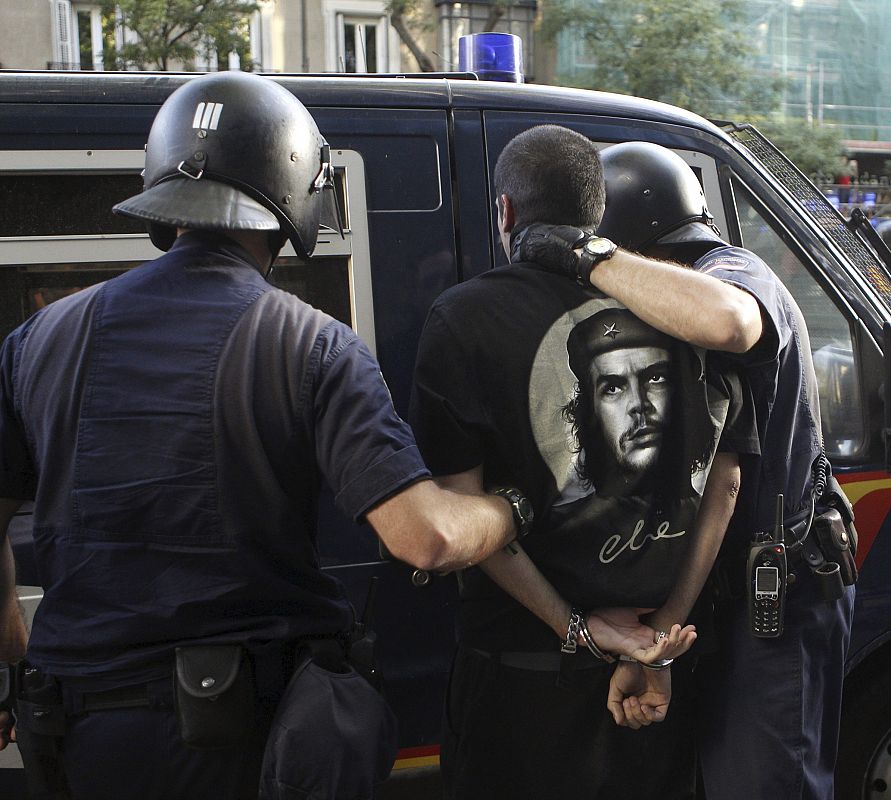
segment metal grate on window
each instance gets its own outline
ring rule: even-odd
[[[891,306],[891,278],[886,267],[864,241],[846,226],[844,220],[815,185],[802,174],[792,163],[752,125],[726,125],[725,131],[748,150],[762,165],[778,183],[788,191],[846,256],[849,261],[881,296],[885,303]]]

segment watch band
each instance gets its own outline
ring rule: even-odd
[[[510,504],[517,533],[516,539],[522,539],[531,532],[534,515],[531,503],[520,490],[512,487],[500,487],[489,490],[491,494],[504,497]]]
[[[578,256],[578,269],[577,282],[583,286],[590,286],[590,274],[598,264],[612,257],[618,248],[616,244],[604,237],[593,236],[584,242]],[[595,243],[595,247],[591,247],[592,243]]]

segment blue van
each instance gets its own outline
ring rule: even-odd
[[[505,261],[496,232],[492,172],[501,149],[518,132],[543,122],[569,126],[602,145],[628,140],[646,140],[672,148],[698,173],[718,225],[732,241],[756,251],[779,275],[806,313],[819,381],[826,451],[855,508],[860,535],[858,600],[848,673],[838,797],[883,797],[891,784],[891,484],[886,443],[891,424],[891,255],[861,214],[845,221],[812,183],[752,127],[714,124],[683,110],[630,97],[551,87],[478,81],[471,75],[382,77],[276,76],[310,109],[332,149],[346,235],[322,228],[315,256],[305,264],[288,248],[277,264],[273,281],[352,326],[377,355],[399,411],[406,412],[417,343],[428,306],[444,289]],[[137,222],[110,214],[110,206],[140,190],[145,141],[160,103],[189,75],[132,73],[0,73],[0,336],[49,302],[129,269],[158,254]],[[317,547],[322,564],[342,580],[360,609],[373,576],[380,577],[374,622],[388,698],[399,716],[402,748],[385,796],[430,796],[436,781],[441,701],[453,647],[454,578],[425,580],[403,565],[382,560],[374,534],[340,517],[328,498],[322,505]],[[40,597],[26,509],[17,517],[12,531],[22,602],[32,612]],[[0,756],[0,796],[23,796],[16,752],[11,747]]]

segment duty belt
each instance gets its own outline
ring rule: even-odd
[[[808,508],[787,517],[784,527],[787,563],[789,572],[796,573],[804,565],[811,567],[819,564],[824,560],[816,538],[809,532],[805,535],[812,510]],[[718,557],[711,575],[711,581],[715,598],[719,600],[735,600],[747,596],[746,569],[749,541],[744,546],[729,550]],[[753,533],[750,537],[750,541],[754,541],[757,534]],[[789,581],[789,588],[794,587],[794,581]]]
[[[90,690],[88,682],[81,679],[69,681],[64,678],[58,679],[67,716],[102,711],[131,708],[174,709],[174,689],[173,668],[171,664],[169,675],[155,680],[103,690]],[[295,667],[301,648],[308,647],[317,655],[325,654],[334,657],[345,658],[341,637],[315,637],[292,642],[270,642],[259,645],[253,644],[247,652],[251,664],[255,693],[258,700],[274,699],[281,695]]]

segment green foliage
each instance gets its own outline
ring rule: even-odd
[[[116,54],[116,67],[127,68],[167,70],[171,63],[179,63],[188,67],[201,52],[216,52],[221,59],[234,51],[240,56],[243,69],[249,69],[249,29],[250,17],[259,7],[257,3],[244,0],[120,0],[102,4],[105,19],[114,19],[115,9],[126,29],[135,35],[137,41],[124,44]]]
[[[545,0],[542,28],[545,37],[553,38],[565,31],[584,38],[592,70],[569,81],[579,86],[634,95],[677,105],[716,120],[751,121],[806,174],[834,175],[841,165],[844,148],[835,129],[815,127],[800,119],[784,121],[774,117],[783,81],[756,73],[751,64],[750,32],[745,28],[745,16],[742,0]]]
[[[748,65],[750,37],[744,26],[743,0],[548,0],[543,12],[542,32],[551,38],[564,31],[575,31],[584,37],[593,66],[588,74],[571,80],[575,85],[644,97],[684,107],[704,116],[724,118],[738,115],[735,110],[741,106],[751,113],[765,113],[777,104],[779,85],[774,79],[758,77]]]

